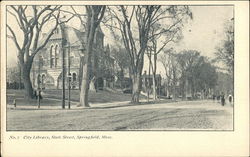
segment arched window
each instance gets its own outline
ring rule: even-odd
[[[51,69],[54,65],[54,60],[53,47],[55,46],[51,45],[50,50],[50,67]]]
[[[58,45],[56,45],[55,48],[54,57],[55,55],[55,67],[57,67],[58,59],[59,61],[58,49]]]
[[[42,76],[42,79],[41,84],[44,85],[45,83],[45,81],[46,77],[44,73]]]
[[[76,73],[73,73],[73,81],[76,81],[77,77]]]

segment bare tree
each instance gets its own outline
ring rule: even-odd
[[[157,58],[158,54],[162,52],[170,42],[178,42],[181,38],[181,29],[182,23],[178,22],[173,24],[169,31],[156,35],[154,35],[157,30],[157,28],[153,27],[152,30],[152,37],[154,37],[150,40],[152,44],[152,46],[148,48],[150,49],[149,53],[150,53],[149,61],[152,69],[153,89],[153,99],[155,100],[157,99],[156,84],[156,78],[157,62]],[[161,42],[157,42],[160,41],[161,36],[163,36],[164,40]],[[152,60],[153,57],[153,62]],[[159,27],[158,28],[159,30]]]
[[[160,57],[159,59],[163,66],[164,66],[166,78],[166,86],[167,96],[170,96],[170,93],[172,93],[172,99],[175,99],[177,92],[176,94],[176,89],[177,83],[179,79],[180,74],[179,73],[179,68],[176,56],[175,55],[174,51],[171,47],[170,49],[164,51],[164,52]]]
[[[147,49],[148,45],[148,41],[153,39],[165,33],[170,33],[175,26],[182,22],[184,15],[192,15],[187,6],[180,6],[182,7],[174,6],[168,6],[164,7],[157,5],[150,6],[120,6],[109,8],[109,12],[111,17],[110,24],[105,24],[111,28],[119,30],[123,40],[125,48],[129,54],[130,58],[131,64],[130,63],[131,68],[133,88],[132,93],[132,102],[139,102],[139,97],[141,89],[141,78],[142,70],[144,62],[144,54]],[[164,21],[164,22],[169,21],[166,19],[171,19],[173,20],[165,25],[167,27],[161,27],[156,31],[152,31],[152,28],[157,24]]]
[[[34,97],[33,93],[33,89],[30,78],[30,73],[34,57],[41,50],[45,47],[53,33],[59,24],[60,10],[61,6],[34,6],[36,5],[30,6],[12,6],[7,6],[8,15],[13,16],[16,21],[18,25],[19,30],[23,37],[19,36],[19,33],[14,31],[14,27],[7,24],[8,32],[9,34],[7,36],[12,39],[17,49],[18,53],[18,60],[21,66],[24,85],[26,93],[26,98],[30,99]],[[41,33],[47,23],[54,19],[55,23],[51,30],[44,39],[41,40]]]
[[[82,76],[81,88],[80,95],[80,104],[78,105],[85,107],[89,107],[88,99],[88,95],[90,79],[90,78],[91,58],[93,49],[94,40],[96,29],[99,25],[104,15],[104,14],[106,7],[107,6],[99,6],[96,5],[92,6],[85,6],[87,15],[86,28],[86,51],[84,55],[84,61],[82,67],[83,71]]]

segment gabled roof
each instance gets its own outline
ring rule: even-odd
[[[85,32],[82,32],[70,26],[66,25],[63,25],[65,26],[61,26],[64,28],[65,32],[66,39],[68,43],[72,46],[80,46],[84,39],[84,36]],[[57,39],[62,39],[61,28],[59,25],[58,28],[60,30],[59,33],[55,33],[51,36],[50,40]],[[40,43],[44,42],[46,38],[48,33],[42,38]]]
[[[65,26],[62,26],[64,28],[65,32],[66,39],[67,41],[70,45],[71,46],[80,46],[83,42],[84,44],[84,40],[85,32],[84,33],[82,29],[79,30],[68,25],[63,25]],[[62,39],[61,28],[61,26],[59,26],[58,25],[59,33],[55,33],[51,36],[50,40],[58,39]],[[103,31],[101,30],[100,26],[97,28],[97,32],[103,35],[104,35]],[[45,37],[46,38],[48,33],[40,40],[43,41],[39,43],[41,43],[45,41]]]
[[[78,30],[72,27],[68,26],[66,26],[65,29],[65,33],[67,42],[69,42],[70,46],[77,46],[81,45],[84,40],[84,36],[85,32],[81,32]]]

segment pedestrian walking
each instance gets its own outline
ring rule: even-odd
[[[218,95],[217,95],[216,99],[217,97],[217,102],[220,103],[220,97],[222,96]]]
[[[38,95],[37,90],[36,88],[33,92],[34,96],[36,100],[38,99]]]
[[[214,103],[216,98],[216,97],[217,96],[213,94],[212,96],[213,100]]]
[[[37,94],[39,95],[37,95],[41,101],[42,98],[43,99],[42,93],[43,94],[41,89],[38,89]]]
[[[221,103],[223,107],[225,104],[225,98],[223,93],[221,96]]]
[[[230,93],[228,97],[229,103],[232,107],[232,104],[233,98],[231,94]]]
[[[14,107],[16,108],[16,99],[14,99],[13,102]]]

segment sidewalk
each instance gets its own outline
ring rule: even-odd
[[[90,108],[81,107],[77,107],[77,106],[79,103],[79,101],[71,100],[70,107],[70,109],[76,109],[74,110],[81,109],[88,109],[103,108],[107,108],[126,107],[132,106],[149,105],[154,105],[166,103],[173,102],[173,100],[161,99],[156,100],[158,101],[153,102],[153,99],[150,99],[149,103],[147,100],[148,99],[141,99],[139,104],[130,104],[130,101],[120,101],[106,102],[100,103],[94,102],[96,103],[89,102]],[[25,109],[44,110],[58,109],[62,109],[62,100],[58,98],[45,98],[41,99],[40,106],[40,108],[38,108],[38,104],[37,100],[31,100],[30,102],[26,102],[24,99],[19,97],[20,98],[16,98],[16,108],[14,106],[12,102],[10,102],[7,106],[8,109]],[[65,109],[68,109],[68,101],[66,98],[65,103]]]
[[[48,98],[51,100],[58,101],[58,105],[45,105],[47,106],[40,105],[40,108],[38,108],[38,104],[26,105],[19,105],[17,104],[15,108],[13,104],[7,104],[7,109],[11,109],[20,110],[24,109],[24,110],[28,109],[27,110],[31,109],[30,110],[34,109],[35,110],[60,110],[62,109],[61,100],[55,99]],[[90,103],[88,104],[92,107],[89,108],[81,107],[82,106],[78,107],[76,106],[80,103],[72,100],[70,104],[70,109],[74,110],[83,109],[92,109],[97,108],[110,107],[119,106],[127,104],[129,104],[130,101],[115,102],[105,103]],[[65,100],[65,110],[69,109],[68,108],[68,102],[69,101]]]
[[[232,106],[228,105],[222,106],[219,103],[207,100],[197,101],[178,101],[174,102],[169,100],[161,99],[153,103],[152,100],[148,103],[146,99],[142,99],[141,101],[140,99],[141,104],[130,104],[130,101],[120,101],[104,103],[90,103],[88,104],[92,107],[88,108],[82,107],[78,107],[76,106],[80,103],[77,101],[71,101],[70,106],[71,104],[70,110],[94,109],[102,109],[121,108],[119,107],[126,108],[130,107],[137,108],[143,108],[147,109],[158,108],[206,108],[224,110],[232,110]],[[22,110],[62,110],[62,104],[60,99],[50,98],[45,98],[47,99],[42,99],[41,102],[40,108],[38,108],[38,104],[35,101],[28,104],[17,104],[17,105],[16,109],[13,104],[7,104],[7,109]],[[68,107],[68,102],[69,101],[65,100],[65,110],[69,110]],[[45,103],[43,106],[43,102],[47,102],[46,101],[50,103]],[[54,104],[49,104],[52,103]]]

